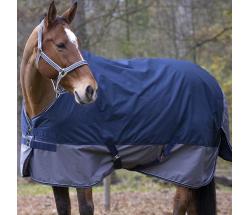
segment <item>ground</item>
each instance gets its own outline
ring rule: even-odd
[[[105,212],[103,204],[103,186],[98,186],[94,188],[94,193],[95,215],[170,215],[172,210],[173,198],[175,191],[174,186],[141,174],[118,170],[116,173],[117,183],[111,186],[111,209],[109,212]],[[48,186],[28,182],[23,179],[18,179],[18,215],[56,215],[56,209],[51,188]],[[232,214],[231,197],[231,187],[226,187],[221,185],[217,185],[217,201],[218,215],[228,215]],[[76,194],[75,190],[71,189],[70,193],[72,206],[72,215],[76,215],[78,214]]]

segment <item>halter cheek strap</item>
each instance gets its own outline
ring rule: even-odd
[[[42,36],[44,24],[44,19],[40,24],[38,31],[38,52],[36,58],[36,62],[37,68],[40,58],[41,58],[51,66],[58,72],[58,75],[56,79],[52,79],[53,86],[57,97],[61,94],[63,90],[62,87],[59,86],[59,84],[62,78],[68,74],[70,72],[81,66],[86,65],[88,64],[86,60],[81,60],[65,68],[60,67],[57,63],[56,63],[47,55],[43,52],[42,47]]]

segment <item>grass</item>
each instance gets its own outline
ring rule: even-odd
[[[173,185],[161,181],[161,180],[138,173],[134,172],[129,172],[125,170],[119,170],[111,177],[117,182],[111,186],[111,193],[126,192],[141,192],[162,191],[167,190],[171,189],[171,190],[175,189]],[[51,195],[52,193],[51,187],[46,185],[42,185],[37,183],[30,183],[25,179],[18,178],[17,190],[18,196],[36,196]],[[232,189],[230,187],[226,187],[221,185],[217,185],[217,188],[226,192],[231,192]],[[103,193],[103,186],[94,186],[93,191],[95,193]],[[70,192],[75,192],[75,190],[71,187]]]
[[[39,195],[50,195],[52,191],[51,188],[51,187],[44,185],[33,183],[29,183],[23,180],[18,180],[17,188],[17,192],[18,196],[22,195],[26,196],[26,195],[30,196]]]

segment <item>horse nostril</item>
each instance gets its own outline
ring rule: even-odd
[[[94,93],[94,89],[89,85],[88,87],[87,85],[86,92],[86,96],[90,99],[91,99]]]

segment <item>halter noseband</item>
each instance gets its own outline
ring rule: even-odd
[[[42,36],[44,24],[44,19],[40,24],[38,31],[38,53],[36,59],[37,68],[40,58],[41,58],[51,66],[58,72],[58,75],[56,79],[52,79],[53,86],[56,93],[56,97],[58,97],[62,92],[63,90],[60,86],[59,88],[59,84],[62,78],[68,74],[68,73],[81,66],[86,65],[88,64],[86,60],[81,60],[65,68],[62,68],[43,52],[42,47]]]

